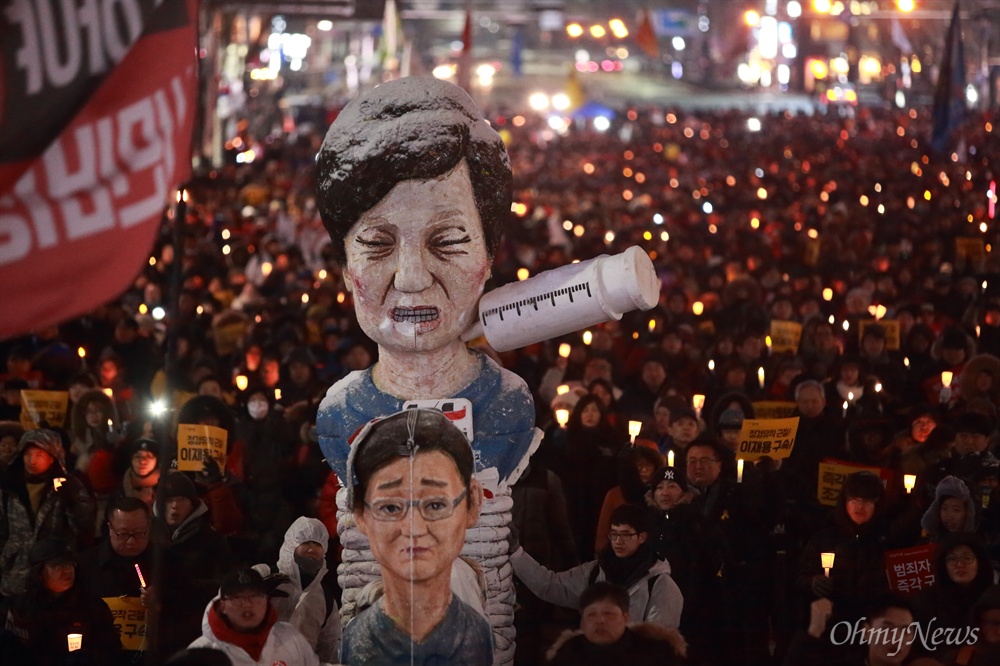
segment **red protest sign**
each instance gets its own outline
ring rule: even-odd
[[[934,584],[934,575],[932,569],[932,561],[937,544],[926,544],[910,548],[886,551],[886,571],[891,591],[905,595],[912,595]]]

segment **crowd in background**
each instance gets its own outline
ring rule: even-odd
[[[803,638],[818,614],[850,621],[889,607],[955,627],[1000,619],[995,580],[1000,551],[1000,284],[1000,240],[988,192],[996,177],[1000,118],[970,119],[954,156],[928,156],[929,117],[914,111],[859,110],[851,114],[750,116],[742,111],[689,112],[629,109],[601,132],[580,121],[561,136],[539,119],[498,111],[486,116],[507,142],[516,183],[505,240],[493,262],[493,286],[638,244],[652,259],[662,286],[658,307],[557,339],[494,356],[531,388],[544,441],[514,491],[518,544],[532,562],[519,564],[518,662],[539,664],[561,628],[578,626],[574,613],[549,604],[539,571],[568,573],[596,559],[604,579],[645,592],[648,605],[669,578],[679,618],[660,622],[684,635],[691,664],[793,663],[826,649]],[[306,132],[268,138],[255,161],[202,174],[188,185],[189,204],[170,213],[148,261],[125,294],[86,316],[0,344],[0,469],[4,470],[0,516],[0,596],[23,617],[58,607],[49,581],[75,563],[74,608],[94,604],[93,597],[133,596],[158,611],[156,657],[163,658],[204,635],[202,646],[226,644],[225,603],[277,592],[286,596],[246,622],[267,623],[272,608],[300,630],[281,641],[334,664],[339,636],[335,495],[341,484],[322,458],[315,436],[316,407],[331,383],[376,361],[377,350],[360,330],[315,205],[313,159],[322,136]],[[800,420],[794,447],[787,460],[737,464],[740,428],[763,403],[782,403]],[[936,543],[934,585],[887,606],[886,550]],[[178,424],[214,425],[228,433],[225,466],[207,462],[199,472],[176,472]],[[64,421],[22,425],[21,390],[69,391]],[[828,458],[881,470],[849,476],[833,507],[819,502],[820,463]],[[944,663],[995,663],[1000,638],[963,662],[952,646],[912,651]],[[626,607],[613,590],[579,595],[598,581],[583,573],[571,603]],[[797,345],[777,352],[771,335],[773,321],[801,324]],[[110,616],[88,611],[87,637],[107,632]],[[37,663],[63,663],[62,638],[46,654],[33,642]],[[121,649],[110,634],[91,646],[101,656]],[[141,560],[155,584],[141,586],[130,565]],[[655,621],[654,613],[632,606],[631,622]],[[836,552],[833,572],[825,575],[819,553]],[[904,474],[917,476],[912,493],[904,489]],[[261,660],[263,643],[242,648]],[[630,438],[629,421],[641,421],[639,436]]]

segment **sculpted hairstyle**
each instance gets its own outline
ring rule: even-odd
[[[353,490],[353,509],[362,511],[369,481],[376,472],[399,458],[411,458],[420,453],[438,451],[448,456],[454,461],[465,488],[469,489],[474,467],[473,449],[464,434],[440,412],[432,409],[418,409],[399,412],[376,423],[361,441],[354,442],[353,446],[358,447],[353,456],[353,472],[355,479]]]
[[[330,127],[317,158],[317,201],[322,220],[333,241],[334,258],[342,264],[345,260],[345,236],[362,214],[375,206],[401,181],[439,178],[454,169],[463,158],[467,161],[475,202],[484,232],[487,251],[493,257],[501,240],[504,222],[510,211],[512,192],[512,176],[509,158],[501,138],[486,122],[468,94],[457,86],[434,78],[405,78],[385,83],[347,105]]]

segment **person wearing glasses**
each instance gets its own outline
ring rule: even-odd
[[[0,663],[5,665],[44,666],[60,664],[114,664],[121,651],[121,643],[113,621],[112,614],[105,602],[85,589],[78,574],[76,557],[68,543],[60,539],[45,538],[33,544],[27,552],[30,570],[25,592],[9,599],[3,614],[4,623],[0,628]],[[69,637],[72,633],[82,635],[79,650],[70,655]]]
[[[608,543],[600,552],[597,559],[562,572],[554,572],[542,566],[520,547],[513,551],[511,559],[515,575],[539,598],[552,604],[579,610],[581,596],[590,584],[600,581],[607,581],[626,588],[629,596],[628,616],[632,622],[649,622],[675,629],[679,627],[684,602],[682,593],[670,575],[671,569],[669,562],[657,559],[650,539],[651,517],[646,508],[625,504],[612,511]]]
[[[369,423],[354,437],[348,467],[351,478],[347,494],[357,526],[367,538],[381,573],[383,595],[345,627],[340,661],[350,666],[365,664],[459,664],[467,666],[487,666],[493,663],[492,633],[488,621],[451,591],[452,568],[464,545],[466,530],[477,523],[484,491],[473,477],[473,452],[467,439],[440,411],[414,408]]]
[[[202,636],[191,643],[189,649],[211,648],[225,653],[234,666],[270,666],[276,664],[303,666],[319,666],[319,659],[303,635],[291,624],[278,620],[278,614],[272,604],[271,597],[283,594],[272,590],[268,582],[255,569],[240,569],[227,576],[220,586],[218,595],[205,610],[202,625]]]

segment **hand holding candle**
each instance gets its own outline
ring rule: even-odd
[[[555,410],[555,416],[558,423],[560,427],[564,428],[568,422],[569,416],[569,410],[564,408],[560,408]]]
[[[634,445],[636,437],[637,437],[641,430],[642,422],[640,421],[629,421],[628,426],[628,430],[630,438],[630,442]]]
[[[701,414],[705,401],[705,395],[699,394],[695,394],[692,398],[692,404],[694,408],[699,419],[701,418]]]
[[[737,482],[742,484],[742,480],[745,461],[742,459],[737,459]]]
[[[904,477],[904,485],[907,494],[910,494],[914,488],[916,483],[916,475],[910,474],[906,474]]]
[[[71,633],[67,635],[67,648],[69,652],[77,651],[82,649],[82,634],[76,633]]]
[[[135,563],[134,566],[136,572],[141,586],[142,588],[146,588],[147,585],[139,565],[138,563]]]

